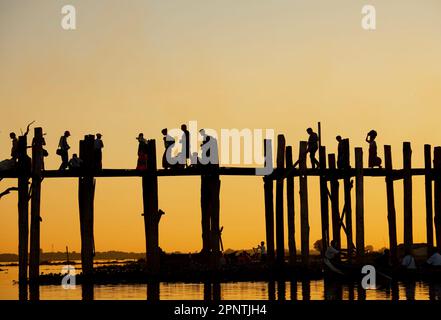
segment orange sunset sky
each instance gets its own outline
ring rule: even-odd
[[[391,0],[386,1],[326,0],[303,1],[293,0],[112,0],[30,1],[0,0],[0,159],[8,159],[10,151],[9,131],[19,132],[32,120],[44,128],[49,155],[45,168],[58,169],[60,159],[55,153],[59,137],[66,128],[72,132],[70,142],[73,152],[78,152],[78,140],[88,133],[103,133],[104,146],[104,168],[134,168],[136,164],[137,134],[142,131],[146,137],[158,139],[158,160],[162,153],[161,128],[175,127],[194,119],[200,128],[271,128],[284,135],[297,157],[299,140],[307,139],[305,129],[321,121],[323,129],[323,142],[329,152],[336,152],[335,135],[340,134],[351,139],[351,147],[363,146],[366,165],[368,144],[363,140],[370,129],[377,129],[379,155],[383,158],[383,144],[392,144],[394,166],[402,167],[402,141],[412,141],[414,167],[423,167],[423,144],[441,145],[441,40],[441,1]],[[95,242],[97,251],[118,250],[141,252],[145,250],[144,226],[142,217],[141,180],[137,178],[98,178],[97,182],[95,208]],[[197,251],[201,246],[200,209],[200,177],[164,177],[159,179],[159,204],[166,213],[160,225],[160,246],[166,251]],[[263,185],[261,177],[222,177],[221,198],[221,221],[225,248],[251,248],[265,238]],[[77,199],[78,179],[46,179],[42,187],[42,204],[41,245],[44,250],[80,250],[80,232]],[[365,178],[365,211],[366,243],[378,248],[388,245],[386,199],[384,178]],[[0,252],[16,253],[18,244],[16,193],[0,199]],[[414,178],[414,242],[425,242],[424,178]],[[311,243],[320,238],[318,180],[311,178],[309,183]],[[366,31],[361,28],[361,7],[366,4],[375,5],[377,12],[377,31]],[[61,28],[61,6],[71,4],[77,8],[77,30],[66,31]],[[395,182],[399,242],[402,242],[402,182]],[[0,184],[0,192],[17,182],[5,178]],[[298,183],[296,179],[296,225],[299,226]]]

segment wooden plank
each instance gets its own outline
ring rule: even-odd
[[[301,234],[301,247],[302,265],[309,265],[309,227],[308,198],[307,175],[300,175],[299,181],[300,205],[300,212]],[[306,158],[307,142],[301,140],[299,150],[299,167],[301,172],[305,174],[306,164]]]
[[[147,170],[150,174],[142,177],[144,217],[146,244],[146,256],[147,270],[151,273],[155,274],[159,272],[160,266],[159,239],[159,223],[161,216],[161,212],[159,211],[158,198],[158,182],[156,174],[157,169],[156,152],[156,145],[155,140],[148,140],[147,147]]]
[[[295,219],[294,196],[294,177],[287,177],[287,213],[288,235],[289,259],[289,264],[293,267],[296,263],[296,254],[295,231]],[[293,165],[292,147],[287,145],[286,150],[286,169],[291,168]]]
[[[432,184],[432,177],[429,172],[432,168],[431,145],[425,143],[424,148],[424,158],[425,168],[427,171],[425,177],[425,194],[426,216],[426,232],[427,246],[432,247],[434,243],[433,240],[433,207]]]
[[[266,234],[267,254],[267,258],[269,263],[274,262],[275,255],[274,236],[274,212],[273,185],[273,181],[270,176],[266,176],[263,178],[264,182],[264,189],[265,211],[265,222]],[[268,139],[264,139],[264,147],[265,167],[273,162],[272,157],[272,140]]]
[[[397,247],[397,241],[396,218],[396,212],[394,198],[394,190],[393,179],[391,173],[386,176],[385,182],[386,180],[387,206],[387,211],[389,242],[391,261],[395,266],[398,262]],[[392,160],[391,145],[384,145],[385,164],[385,168],[388,172],[392,172],[393,165],[392,164]]]
[[[283,194],[284,182],[283,175],[279,174],[276,182],[276,245],[277,253],[276,260],[279,265],[283,264],[285,259],[284,240],[284,207]],[[285,139],[283,135],[278,135],[277,154],[277,169],[278,173],[283,172],[284,168],[285,154]]]
[[[323,255],[329,245],[329,210],[328,195],[327,180],[325,175],[326,161],[326,148],[322,145],[319,149],[319,155],[320,169],[324,173],[320,177],[320,192],[321,214],[321,220],[322,242],[322,253]]]
[[[41,220],[40,213],[41,186],[43,163],[43,132],[42,128],[34,128],[34,136],[32,144],[32,170],[31,215],[30,240],[29,271],[29,277],[31,284],[38,282],[40,261],[40,224]],[[39,300],[39,291],[37,287],[30,291],[30,300]]]
[[[331,193],[331,206],[332,224],[332,228],[333,240],[335,240],[337,244],[337,249],[339,250],[341,246],[341,229],[340,220],[339,197],[339,184],[338,179],[335,178],[330,180]],[[335,154],[328,154],[329,169],[336,169],[336,159]]]
[[[363,152],[362,148],[355,148],[355,166],[357,173],[355,180],[356,180],[356,238],[357,258],[359,263],[363,262],[365,251],[364,220],[364,184],[362,172],[363,164]]]
[[[439,170],[438,174],[435,176],[434,193],[434,204],[435,214],[434,219],[436,239],[436,245],[438,250],[441,250],[441,147],[434,147],[434,165],[435,169]]]
[[[147,174],[145,171],[130,169],[103,169],[102,171],[91,173],[94,177],[141,177]],[[157,170],[156,175],[160,177],[189,176],[199,176],[205,173],[203,168],[189,167],[191,168],[167,170],[161,169]],[[256,176],[256,168],[252,167],[219,167],[219,175],[236,176]],[[43,178],[77,178],[86,174],[80,171],[71,171],[45,170],[43,173]],[[330,180],[336,177],[340,179],[347,177],[355,177],[356,173],[354,168],[349,168],[344,171],[331,169],[325,169],[326,176]],[[388,174],[384,168],[363,168],[363,177],[386,177]],[[0,172],[0,178],[18,178],[18,172],[13,170],[11,171],[4,171]],[[411,168],[410,172],[412,176],[425,176],[428,171],[424,168]],[[321,176],[321,169],[314,169],[308,168],[302,173],[307,176]],[[391,171],[396,179],[403,179],[404,169],[395,169]],[[299,177],[301,174],[299,169],[296,168],[286,172],[287,176]],[[432,168],[429,172],[432,176],[438,173]]]
[[[18,139],[18,221],[19,237],[18,241],[19,245],[18,251],[19,257],[19,300],[27,300],[28,296],[27,289],[28,263],[28,251],[29,229],[28,222],[29,224],[29,193],[28,188],[30,172],[30,165],[27,153],[27,136],[20,136]]]
[[[411,157],[412,151],[410,142],[403,142],[403,168],[404,172],[403,187],[403,192],[404,224],[404,246],[405,250],[409,250],[412,248],[413,240],[413,232],[412,209],[412,177],[410,172],[411,166]]]

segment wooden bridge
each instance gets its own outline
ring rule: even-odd
[[[403,142],[403,168],[396,169],[392,168],[392,154],[390,145],[384,146],[384,158],[385,168],[363,168],[363,148],[355,148],[355,168],[350,165],[350,151],[349,140],[344,140],[341,157],[338,167],[335,154],[326,154],[325,146],[319,146],[319,169],[307,169],[307,142],[300,141],[298,161],[294,167],[292,146],[286,146],[284,136],[280,134],[277,138],[276,165],[272,173],[263,177],[265,208],[265,220],[268,263],[276,266],[297,264],[295,236],[294,179],[299,178],[300,210],[301,265],[309,265],[309,240],[308,177],[314,176],[320,179],[320,201],[322,240],[323,249],[329,246],[330,238],[330,221],[332,225],[332,238],[341,244],[341,228],[345,234],[349,254],[358,264],[363,262],[365,245],[364,226],[364,177],[384,177],[386,186],[389,244],[393,261],[398,262],[396,215],[394,196],[394,182],[402,179],[404,194],[404,247],[410,250],[413,244],[412,207],[412,176],[425,176],[427,245],[434,245],[434,225],[436,232],[436,245],[441,248],[441,147],[434,148],[432,165],[432,146],[424,145],[425,168],[411,168],[412,151],[410,142]],[[147,167],[145,171],[126,169],[109,169],[95,170],[94,165],[94,135],[87,135],[80,143],[80,158],[84,161],[81,170],[43,170],[43,128],[35,128],[32,144],[32,162],[27,154],[28,144],[26,135],[18,138],[18,165],[16,170],[0,172],[0,178],[14,178],[18,180],[19,273],[20,299],[27,299],[27,283],[38,283],[40,255],[40,204],[41,184],[43,179],[64,178],[79,178],[78,196],[80,220],[82,269],[85,281],[93,275],[94,237],[94,206],[95,178],[116,177],[138,177],[142,179],[143,199],[146,245],[146,261],[149,272],[156,273],[160,271],[159,246],[159,224],[161,213],[158,207],[158,176],[201,176],[201,201],[203,253],[207,256],[207,264],[216,270],[221,256],[220,243],[221,230],[219,226],[220,202],[220,175],[256,176],[256,168],[220,167],[216,165],[198,166],[183,168],[157,169],[155,139],[147,142]],[[265,166],[272,163],[272,140],[266,140],[264,144]],[[355,240],[354,244],[351,195],[355,178]],[[289,255],[287,262],[285,255],[285,224],[284,201],[285,195],[287,204],[286,220]],[[339,202],[340,184],[343,180],[344,203],[342,211]],[[31,290],[31,299],[38,299],[38,291]],[[29,226],[29,200],[30,204],[30,231]]]

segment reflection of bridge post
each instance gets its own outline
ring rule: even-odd
[[[275,286],[275,281],[271,280],[269,281],[268,282],[268,300],[270,301],[274,301],[276,299]]]
[[[159,301],[160,299],[160,283],[157,281],[152,281],[147,283],[147,300],[152,301]]]
[[[307,301],[309,301],[311,297],[310,292],[310,280],[306,279],[305,279],[303,280],[302,281],[302,300]]]

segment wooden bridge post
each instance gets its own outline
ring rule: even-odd
[[[321,218],[322,240],[322,254],[324,254],[326,250],[329,245],[329,210],[328,195],[327,180],[325,175],[326,163],[326,150],[325,146],[320,146],[319,151],[320,175],[320,192],[321,214]]]
[[[266,234],[267,254],[267,258],[269,263],[273,263],[275,258],[274,241],[274,210],[273,187],[273,180],[271,175],[263,177],[264,183],[265,209],[265,220]],[[264,139],[264,149],[265,167],[273,166],[272,149],[272,140],[268,139]]]
[[[84,140],[80,141],[80,158],[83,160],[82,175],[79,179],[79,202],[81,237],[81,250],[82,270],[85,282],[90,282],[93,271],[94,243],[94,234],[93,230],[94,214],[94,204],[95,180],[93,176],[94,164],[94,135],[86,135]],[[92,298],[88,292],[87,295],[87,299]],[[84,294],[82,298],[86,298]]]
[[[436,245],[438,250],[441,250],[441,147],[434,147],[434,167],[436,171],[435,176],[434,199],[434,205],[435,213],[434,220],[436,236]]]
[[[426,228],[427,246],[432,247],[434,243],[433,240],[433,207],[432,184],[432,175],[430,171],[432,167],[431,150],[431,145],[425,143],[424,147],[424,151],[425,175],[425,194],[426,216]]]
[[[221,255],[220,246],[220,190],[221,183],[217,169],[217,165],[215,168],[215,172],[209,176],[209,183],[210,201],[209,210],[211,225],[211,246],[212,266],[216,271],[220,266],[220,257]]]
[[[40,260],[40,224],[41,220],[40,213],[41,183],[42,179],[43,159],[43,129],[39,127],[34,129],[34,136],[32,144],[32,180],[31,203],[31,218],[30,235],[29,276],[32,287],[33,283],[38,283]],[[31,300],[39,300],[39,290],[37,285],[34,290],[30,290],[30,296]]]
[[[331,206],[332,224],[332,228],[333,240],[335,240],[337,244],[337,250],[340,250],[341,244],[341,234],[340,236],[341,230],[340,220],[339,197],[339,183],[337,178],[333,177],[330,182],[331,192],[330,191],[331,197]],[[336,170],[336,161],[335,154],[328,154],[329,169]]]
[[[409,250],[412,248],[413,240],[413,232],[412,209],[412,186],[411,163],[411,157],[412,151],[410,142],[403,142],[403,169],[404,173],[403,186],[403,196],[404,204],[403,202],[404,214],[404,246],[405,250]]]
[[[156,149],[156,145],[155,140],[148,140],[147,145],[147,169],[142,178],[143,199],[144,215],[145,228],[146,246],[146,265],[148,271],[154,274],[159,272],[160,266],[159,237],[159,223],[161,216],[161,212],[159,211],[158,198],[158,185],[157,172]]]
[[[291,175],[287,177],[287,214],[288,236],[289,258],[289,264],[293,267],[296,263],[296,254],[295,231],[295,220],[294,197],[294,177],[295,176]],[[291,146],[286,146],[286,167],[288,170],[292,168],[293,165],[292,148]]]
[[[283,135],[278,135],[277,162],[277,169],[276,192],[276,234],[277,262],[278,265],[282,265],[285,259],[284,240],[284,214],[283,210],[284,205],[283,196],[284,179],[283,175],[284,171],[285,153],[285,139]]]
[[[359,262],[363,262],[365,251],[364,221],[364,194],[363,161],[363,152],[362,148],[355,148],[355,152],[356,184],[356,238],[357,258]]]
[[[27,136],[20,136],[18,139],[18,208],[19,246],[18,250],[19,256],[19,300],[27,300],[28,296],[27,291],[28,261],[29,219],[29,190],[28,188],[30,172],[30,160],[27,154]]]
[[[307,142],[301,140],[299,150],[299,165],[300,173],[299,182],[300,204],[300,211],[301,233],[301,247],[302,265],[309,265],[309,225],[308,202],[308,190],[307,186],[306,165],[306,158]]]
[[[386,175],[385,182],[386,180],[387,204],[387,211],[389,240],[390,252],[391,260],[392,264],[396,265],[398,261],[397,250],[397,241],[396,218],[396,212],[394,198],[394,189],[392,171],[393,168],[392,161],[391,145],[385,145],[384,148],[385,163]]]
[[[201,214],[202,236],[202,253],[207,257],[209,256],[211,245],[211,229],[210,212],[209,207],[210,201],[209,186],[209,182],[206,175],[201,175]]]
[[[345,172],[344,183],[344,202],[345,218],[346,225],[345,223],[347,239],[348,259],[350,262],[352,257],[353,249],[353,239],[352,216],[352,206],[351,191],[353,186],[353,182],[347,172]],[[344,139],[342,142],[344,147],[343,148],[344,155],[342,159],[345,159],[344,168],[349,170],[350,166],[350,148],[349,139]]]

